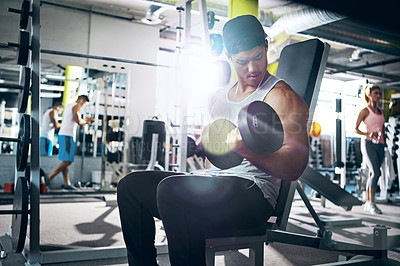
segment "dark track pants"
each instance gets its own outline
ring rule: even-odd
[[[155,236],[155,226],[153,217],[162,218],[165,231],[167,236],[170,262],[172,266],[205,265],[205,238],[212,237],[229,236],[231,233],[252,228],[262,227],[274,210],[264,197],[260,189],[251,181],[232,176],[221,176],[217,177],[186,175],[178,175],[174,172],[148,171],[130,173],[119,182],[117,196],[123,235],[128,252],[129,265],[151,266],[156,264],[156,250],[154,246]]]
[[[369,177],[366,184],[366,189],[371,188],[376,190],[379,178],[381,175],[381,171],[380,169],[385,157],[384,144],[380,143],[375,144],[371,141],[363,139],[361,143],[362,146],[361,149],[363,155],[363,159],[364,159],[368,167],[369,171]]]

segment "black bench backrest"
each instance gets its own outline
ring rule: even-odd
[[[286,46],[282,51],[280,57],[276,76],[283,79],[292,87],[295,92],[305,100],[309,108],[310,118],[308,124],[308,132],[311,124],[325,67],[329,51],[329,46],[317,39],[313,39],[293,44]],[[285,230],[287,223],[296,186],[296,183],[288,180],[282,180],[276,207],[273,216],[277,217],[275,224],[280,230]]]

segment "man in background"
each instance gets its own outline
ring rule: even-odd
[[[61,123],[58,121],[58,117],[62,112],[64,107],[63,107],[62,103],[58,102],[52,107],[45,111],[42,117],[41,125],[40,138],[39,140],[40,144],[40,156],[51,156],[53,149],[53,144],[55,129],[59,129],[61,127]]]

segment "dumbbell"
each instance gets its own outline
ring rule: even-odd
[[[29,115],[27,114],[23,114],[20,121],[19,126],[18,138],[2,137],[0,137],[0,141],[18,142],[17,148],[16,159],[17,170],[20,171],[24,171],[26,167],[27,163],[29,145],[31,140],[31,120]]]
[[[219,21],[219,19],[215,18],[215,13],[212,11],[208,11],[207,14],[207,20],[208,28],[209,30],[213,29],[216,21]]]
[[[238,128],[243,140],[247,147],[257,154],[262,155],[266,155],[274,152],[281,148],[284,136],[283,127],[280,118],[272,107],[263,101],[254,101],[241,109],[238,116]],[[201,144],[205,154],[209,161],[215,166],[221,169],[227,169],[240,165],[244,158],[229,147],[227,143],[227,135],[237,127],[231,121],[224,119],[217,119],[203,129],[201,139]]]
[[[27,67],[23,67],[20,73],[20,80],[19,84],[4,83],[0,83],[0,88],[6,88],[19,91],[18,98],[18,112],[21,113],[25,113],[26,111],[29,96],[30,92],[31,72],[31,69]]]

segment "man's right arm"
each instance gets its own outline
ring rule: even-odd
[[[82,119],[80,116],[79,112],[79,108],[76,104],[72,109],[73,118],[75,122],[79,125],[83,125],[88,124],[93,120],[93,117],[89,117],[85,119]]]
[[[265,100],[276,112],[280,116],[284,131],[284,140],[281,148],[273,153],[266,155],[259,155],[250,150],[245,144],[238,129],[235,129],[235,137],[231,137],[230,144],[233,150],[249,160],[251,163],[264,172],[274,177],[283,179],[296,180],[302,173],[307,165],[309,150],[309,143],[307,127],[307,123],[309,115],[309,111],[307,105],[302,98],[297,95],[285,82],[279,82],[273,90],[268,95]]]

